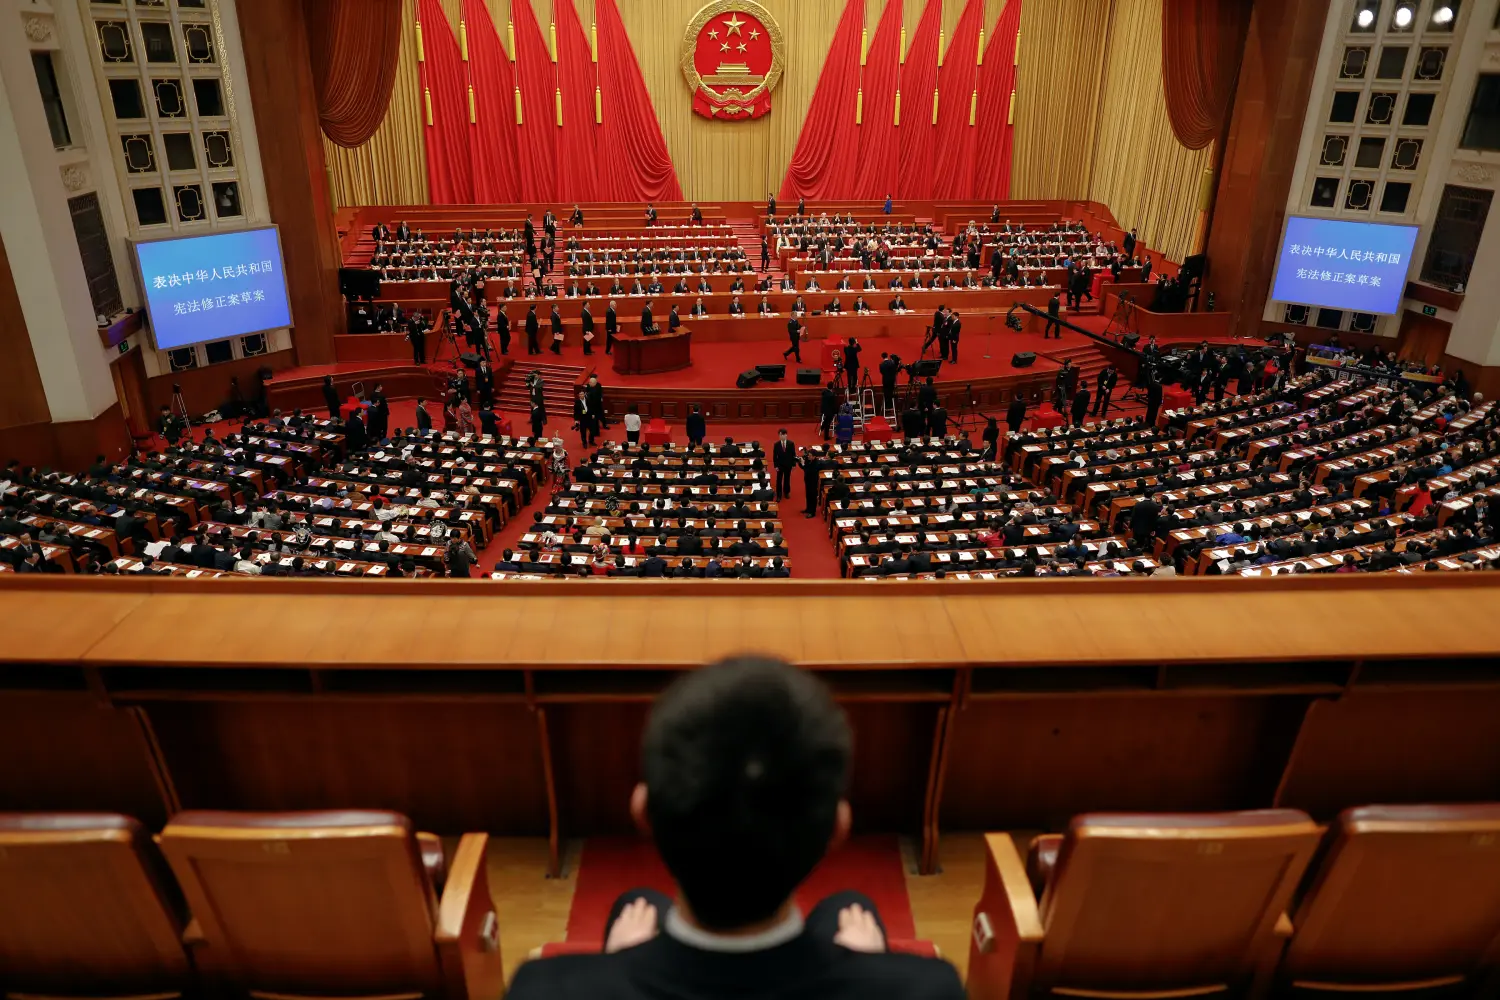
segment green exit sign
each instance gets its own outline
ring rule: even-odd
[[[1430,305],[1423,305],[1422,310],[1423,315],[1431,317],[1437,315],[1437,307]]]

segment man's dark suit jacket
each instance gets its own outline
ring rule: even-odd
[[[709,952],[690,947],[663,933],[642,945],[612,954],[572,955],[528,962],[518,970],[508,995],[513,1000],[588,998],[592,1000],[687,1000],[700,997],[776,997],[782,1000],[888,1000],[962,1000],[965,994],[955,969],[941,960],[902,954],[863,954],[805,934],[773,949],[743,954]]]
[[[773,467],[777,469],[790,469],[796,465],[796,445],[789,440],[784,443],[778,439],[773,446]]]

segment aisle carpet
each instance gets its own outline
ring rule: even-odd
[[[792,576],[796,579],[832,579],[839,577],[839,564],[822,517],[808,519],[803,516],[806,502],[801,472],[793,474],[791,499],[782,503],[780,513]],[[519,538],[529,530],[535,512],[545,510],[551,490],[545,483],[531,505],[523,510],[497,533],[489,546],[480,554],[476,574],[488,572],[501,559],[505,549],[517,550]],[[759,440],[768,457],[779,428],[775,423],[737,424],[714,422],[709,424],[709,440],[720,441],[727,436],[739,441]],[[575,465],[579,457],[592,453],[593,449],[583,449],[579,435],[567,424],[558,419],[549,425],[548,433],[562,438]],[[786,425],[791,439],[798,446],[820,443],[816,424],[793,424]],[[599,441],[624,441],[623,426],[613,423]],[[393,419],[401,403],[392,403]],[[513,414],[518,425],[522,417]],[[674,430],[681,432],[681,427],[674,424]]]
[[[595,837],[584,843],[567,929],[569,943],[601,944],[610,910],[618,895],[633,888],[654,888],[670,896],[675,894],[674,884],[653,845],[645,839],[629,837]],[[875,903],[891,939],[914,939],[916,935],[898,840],[895,836],[873,835],[852,838],[845,846],[827,857],[798,890],[797,900],[804,913],[823,898],[837,891],[856,890],[866,895]]]

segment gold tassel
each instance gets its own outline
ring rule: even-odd
[[[982,66],[985,46],[984,40],[985,36],[984,28],[981,26],[979,30],[978,45],[976,52],[976,66]]]
[[[903,22],[900,30],[899,47],[899,62],[904,65],[907,53],[906,34],[906,30]]]
[[[557,126],[561,128],[563,124],[562,111],[562,100],[560,87],[555,90],[555,103]]]
[[[424,101],[426,125],[432,127],[434,123],[430,88],[424,87]]]
[[[549,23],[549,28],[551,48],[551,58],[554,63],[558,61],[558,49],[556,24],[555,20]]]
[[[1013,89],[1010,96],[1007,120],[1007,125],[1014,125],[1014,119],[1016,92]]]
[[[423,40],[422,26],[420,20],[416,21],[416,35],[417,57],[418,62],[421,63],[425,61],[425,54]]]
[[[591,22],[591,53],[592,61],[597,65],[598,59],[597,23],[596,19]]]
[[[940,69],[943,65],[944,47],[944,39],[945,35],[944,31],[940,29],[937,61],[937,65]]]
[[[901,96],[899,88],[895,95],[893,125],[899,128],[900,122]]]
[[[977,108],[977,88],[971,93],[971,105],[969,115],[969,126],[973,128],[976,124]]]
[[[515,121],[518,126],[523,125],[523,109],[521,91],[517,84],[514,91]]]
[[[862,125],[863,90],[861,85],[857,93],[856,114],[856,125]]]
[[[602,97],[600,87],[596,85],[594,97],[595,115],[596,124],[602,124]]]
[[[473,85],[468,85],[468,96],[469,118],[471,124],[477,123],[477,115],[475,95]]]
[[[507,24],[508,52],[510,60],[514,62],[516,58],[516,50],[514,26],[513,20],[508,19]]]
[[[939,90],[935,88],[934,93],[934,97],[932,109],[931,124],[935,126],[938,122],[939,110]]]
[[[461,59],[466,62],[469,61],[469,55],[466,22],[461,18],[459,38],[461,51]]]
[[[868,44],[868,32],[867,28],[862,28],[861,37],[861,43],[860,64],[862,68],[867,64]]]
[[[1020,46],[1020,41],[1021,35],[1018,29],[1016,37],[1014,59],[1014,65],[1019,66]]]

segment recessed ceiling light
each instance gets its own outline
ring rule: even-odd
[[[1362,28],[1367,28],[1371,26],[1376,18],[1373,10],[1369,8],[1364,8],[1359,11],[1357,15],[1357,25]]]
[[[1434,23],[1439,24],[1446,24],[1451,23],[1454,17],[1454,13],[1451,6],[1445,5],[1440,7],[1434,12],[1433,19]]]
[[[1413,19],[1412,8],[1404,6],[1397,9],[1395,13],[1395,24],[1400,28],[1405,28],[1409,26]]]

